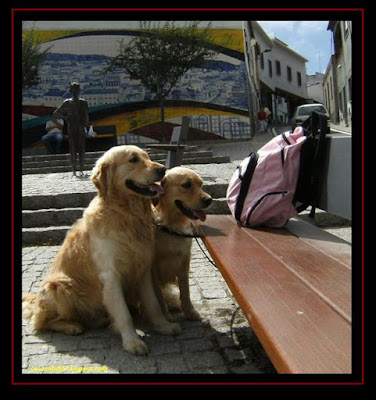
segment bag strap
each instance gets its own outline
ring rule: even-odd
[[[238,166],[237,168],[239,172],[239,178],[242,182],[238,196],[236,202],[234,215],[236,220],[240,222],[241,220],[241,216],[245,200],[248,193],[249,188],[253,175],[254,171],[256,167],[259,156],[257,152],[251,152],[249,156],[249,161],[244,175],[241,175],[241,166]]]
[[[309,216],[313,218],[315,214],[315,210],[317,203],[319,199],[321,182],[322,173],[324,169],[325,156],[326,142],[327,124],[327,120],[325,116],[320,113],[312,112],[313,120],[317,119],[317,127],[316,134],[319,130],[318,141],[313,162],[312,182],[314,197],[311,206],[312,206],[311,211]]]
[[[314,193],[314,197],[310,203],[304,203],[297,207],[296,208],[298,213],[306,209],[311,204],[311,210],[309,216],[313,219],[320,192],[320,188],[322,172],[324,168],[326,141],[326,134],[328,130],[327,121],[325,116],[318,112],[312,112],[312,114],[302,125],[305,135],[315,140],[318,135],[317,144],[312,162],[313,164],[311,179],[312,193]]]

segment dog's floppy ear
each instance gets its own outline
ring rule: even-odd
[[[164,190],[167,186],[167,180],[166,176],[165,176],[160,183]]]
[[[159,195],[152,198],[151,200],[154,207],[156,207],[159,203],[160,198],[164,196],[164,193],[160,193]],[[160,183],[160,184],[164,190],[165,189],[167,185],[167,181],[165,177],[164,177]]]
[[[103,160],[98,160],[93,170],[93,175],[92,173],[91,179],[94,184],[97,188],[99,192],[100,196],[105,197],[107,193],[109,181],[108,183],[108,172],[109,164],[107,161]]]

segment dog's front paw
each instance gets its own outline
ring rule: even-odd
[[[132,354],[139,355],[144,355],[148,354],[149,351],[147,346],[145,342],[140,339],[132,339],[128,340],[123,340],[123,346],[126,351]]]
[[[186,310],[184,311],[184,315],[186,319],[190,320],[195,321],[201,320],[201,317],[199,313],[196,309],[192,308],[188,310]]]
[[[165,335],[176,335],[180,334],[182,330],[181,329],[180,325],[178,323],[166,322],[165,324],[161,325],[155,326],[155,330],[159,333]]]

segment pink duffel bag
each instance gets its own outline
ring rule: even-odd
[[[304,134],[302,127],[297,127],[293,133],[287,132],[275,137],[255,153],[253,152],[238,166],[229,183],[226,196],[228,205],[234,218],[244,226],[253,227],[261,225],[271,227],[283,227],[290,218],[297,215],[297,210],[293,204],[293,200],[299,174],[300,156],[300,151],[307,138]]]

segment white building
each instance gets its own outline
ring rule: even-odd
[[[307,93],[306,71],[305,64],[308,60],[288,47],[288,45],[277,38],[269,36],[256,21],[243,21],[244,33],[245,53],[248,81],[251,124],[262,104],[266,105],[272,111],[274,120],[280,123],[288,123],[296,106],[307,102]]]
[[[313,102],[324,104],[324,95],[323,88],[324,74],[322,74],[318,72],[317,72],[313,75],[307,75],[307,95],[309,100]]]
[[[82,97],[88,102],[89,106],[95,106],[105,104],[113,104],[118,103],[118,89],[112,89],[92,88],[94,89],[89,89],[82,93]]]
[[[352,21],[330,21],[327,29],[332,31],[333,37],[334,52],[329,63],[325,74],[324,83],[324,91],[325,103],[330,113],[332,121],[347,126],[351,125],[352,109]]]
[[[53,88],[44,93],[43,98],[43,105],[45,106],[52,107],[56,107],[56,108],[60,106],[66,98],[65,96],[67,92],[66,90],[56,89]]]

